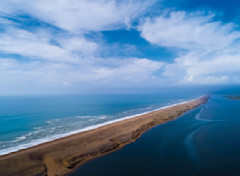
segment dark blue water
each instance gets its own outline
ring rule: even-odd
[[[139,138],[136,142],[132,143],[117,151],[96,159],[85,164],[70,176],[137,176],[157,176],[161,175],[166,176],[240,176],[240,101],[230,100],[220,94],[216,94],[211,96],[211,98],[208,103],[197,108],[187,113],[175,120],[153,128],[148,131]]]
[[[119,119],[154,110],[164,106],[174,104],[200,96],[203,93],[189,92],[189,91],[179,94],[174,91],[172,92],[157,94],[113,95],[79,95],[45,96],[5,96],[0,97],[0,155],[19,150],[68,135],[79,132],[84,129],[86,129],[114,120]]]

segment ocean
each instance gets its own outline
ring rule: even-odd
[[[188,112],[176,119],[150,129],[134,142],[117,151],[88,162],[83,165],[74,172],[70,176],[122,176],[147,176],[157,176],[161,175],[166,176],[240,176],[240,169],[239,165],[240,161],[240,101],[228,99],[225,95],[240,95],[240,89],[231,89],[223,91],[213,92],[208,102],[201,106]]]
[[[185,91],[178,93],[172,91],[167,93],[149,94],[117,94],[95,95],[68,95],[36,96],[0,96],[0,155],[6,154],[37,145],[46,142],[80,132],[96,128],[105,124],[112,123],[125,118],[131,118],[140,114],[153,111],[160,108],[178,103],[198,97],[202,95],[202,93],[193,91],[194,92]]]

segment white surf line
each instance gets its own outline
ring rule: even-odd
[[[29,142],[30,143],[20,145],[15,147],[12,147],[5,149],[0,150],[0,156],[8,154],[32,147],[37,146],[37,145],[53,141],[61,138],[66,137],[83,132],[88,131],[102,127],[108,125],[112,124],[129,119],[130,119],[143,115],[165,109],[172,107],[190,102],[201,98],[205,96],[200,96],[200,97],[193,99],[170,105],[159,108],[151,111],[147,111],[143,113],[138,114],[129,116],[122,118],[109,121],[105,122],[104,123],[91,126],[77,130],[72,131],[68,133],[60,134],[49,137],[47,137]]]
[[[227,122],[230,120],[214,120],[208,119],[200,118],[203,111],[203,110],[207,108],[206,104],[205,106],[201,108],[200,112],[197,114],[196,113],[195,120],[200,121],[207,123],[216,122]]]

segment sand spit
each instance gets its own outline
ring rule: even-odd
[[[95,129],[76,134],[43,144],[6,155],[0,157],[0,176],[55,176],[66,175],[74,170],[86,161],[103,155],[116,150],[136,140],[143,133],[147,130],[159,124],[172,120],[181,115],[185,112],[207,102],[209,96],[204,96],[199,98],[163,109],[129,119],[124,120]]]

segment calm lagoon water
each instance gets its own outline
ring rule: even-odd
[[[153,128],[148,131],[134,143],[132,143],[117,151],[91,161],[85,164],[74,172],[71,176],[132,176],[157,176],[161,175],[166,176],[240,176],[240,101],[230,100],[223,96],[227,92],[222,92],[217,94],[212,94],[208,103],[188,112],[179,118],[175,120]]]
[[[72,134],[95,127],[106,122],[127,117],[154,110],[161,107],[177,103],[197,97],[203,94],[192,92],[193,93],[186,92],[180,94],[176,93],[129,95],[73,95],[51,96],[4,96],[0,97],[0,155],[1,155],[16,151],[20,149],[26,148]]]

